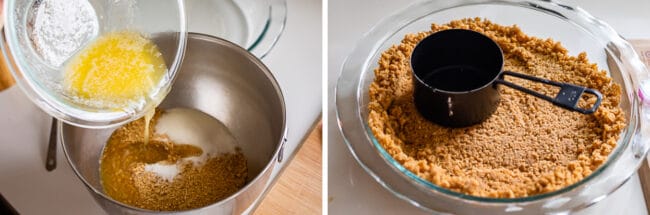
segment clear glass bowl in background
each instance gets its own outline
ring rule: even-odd
[[[636,171],[645,157],[650,145],[649,121],[650,117],[648,101],[643,101],[643,95],[650,95],[648,71],[631,46],[610,27],[581,9],[552,1],[524,1],[510,0],[502,1],[466,0],[462,1],[429,1],[417,3],[386,18],[372,28],[360,41],[345,61],[336,88],[335,98],[338,124],[349,150],[362,167],[385,188],[398,197],[418,207],[435,212],[459,214],[490,214],[501,213],[518,214],[563,213],[581,210],[605,198],[628,180]],[[375,77],[373,71],[382,52],[401,41],[405,34],[430,30],[430,23],[444,24],[454,19],[481,17],[502,25],[517,25],[528,35],[560,41],[569,51],[572,56],[585,51],[590,61],[596,63],[600,69],[606,70],[613,80],[622,86],[623,93],[620,106],[624,110],[628,125],[621,134],[618,144],[605,163],[586,178],[572,185],[553,192],[522,198],[489,198],[470,196],[443,188],[420,178],[405,168],[391,157],[378,142],[368,126],[368,87]]]
[[[9,0],[5,2],[3,14],[5,22],[4,34],[0,35],[5,43],[0,44],[6,61],[20,88],[31,100],[47,113],[67,123],[83,127],[106,127],[123,123],[139,118],[148,110],[156,107],[169,91],[183,58],[187,39],[185,10],[183,0],[124,0],[120,1],[84,0],[27,0],[23,1]],[[63,77],[62,69],[64,62],[96,37],[105,33],[120,30],[135,30],[155,41],[158,36],[174,37],[174,45],[160,50],[168,67],[167,72],[148,97],[151,102],[142,102],[122,110],[93,108],[76,102],[63,91],[61,84]],[[152,25],[151,23],[165,23],[165,25]],[[159,7],[154,5],[168,5],[168,7]]]
[[[263,58],[274,46],[280,37],[284,29],[287,16],[287,11],[286,0],[184,0],[187,17],[187,31],[214,36],[230,41],[244,48],[259,58]],[[169,23],[157,21],[155,13],[150,16],[146,16],[151,27],[156,28],[170,28]],[[148,1],[143,3],[148,7],[157,7],[160,11],[173,10],[174,5],[166,4],[162,4],[155,1]]]
[[[278,40],[285,27],[287,9],[285,0],[185,0],[188,22],[188,32],[197,32],[222,38],[232,42],[246,49],[257,57],[262,58],[271,50]]]

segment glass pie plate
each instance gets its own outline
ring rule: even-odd
[[[650,95],[647,82],[650,78],[647,69],[629,43],[619,36],[611,27],[579,8],[552,1],[497,1],[471,0],[467,1],[429,1],[416,3],[380,21],[359,42],[345,61],[336,87],[335,100],[339,128],[350,151],[361,166],[380,184],[396,196],[418,207],[434,212],[458,214],[492,214],[499,213],[518,214],[563,213],[579,211],[605,198],[626,182],[636,171],[646,156],[649,146],[650,101],[643,101],[643,95]],[[596,63],[600,69],[606,70],[613,80],[622,86],[622,96],[621,105],[628,124],[621,134],[617,146],[609,156],[607,161],[586,178],[574,184],[553,192],[521,198],[490,198],[470,196],[443,188],[420,178],[405,168],[388,154],[375,138],[368,125],[368,88],[374,77],[373,71],[382,52],[401,41],[405,34],[430,30],[430,23],[444,24],[454,20],[481,16],[501,25],[517,25],[528,35],[560,41],[569,51],[570,56],[585,51],[590,61]]]

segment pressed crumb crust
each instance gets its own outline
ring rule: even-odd
[[[431,31],[406,35],[400,44],[392,46],[382,54],[375,72],[375,79],[369,89],[369,125],[376,138],[389,154],[406,168],[420,177],[444,188],[474,196],[504,198],[524,197],[554,191],[579,181],[590,174],[604,162],[615,147],[621,131],[626,125],[623,110],[618,106],[622,89],[594,64],[589,62],[585,53],[581,53],[577,56],[570,56],[561,44],[550,39],[542,39],[526,35],[516,26],[501,26],[484,19],[474,18],[453,21],[443,25],[432,24]],[[537,98],[504,86],[499,87],[501,99],[496,112],[483,123],[464,128],[446,128],[428,121],[419,114],[413,103],[413,88],[409,63],[411,53],[417,43],[430,34],[444,29],[468,29],[483,33],[498,43],[503,51],[505,59],[505,69],[556,81],[572,83],[599,90],[603,96],[601,105],[595,113],[590,115],[569,111]],[[556,95],[557,89],[507,76],[507,80],[549,95]],[[579,106],[586,107],[595,102],[594,97],[583,97]]]

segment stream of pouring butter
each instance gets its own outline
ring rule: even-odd
[[[148,144],[149,140],[149,128],[151,120],[153,117],[155,113],[155,108],[153,108],[145,113],[144,120],[145,118],[144,135],[144,143],[147,144]]]

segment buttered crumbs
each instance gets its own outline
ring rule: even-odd
[[[623,111],[619,106],[621,87],[610,79],[605,71],[599,70],[596,65],[589,62],[585,53],[573,56],[558,42],[548,39],[542,39],[526,35],[516,26],[501,26],[484,19],[474,18],[453,21],[443,25],[432,24],[430,31],[406,35],[400,44],[391,47],[383,53],[374,72],[375,78],[369,89],[370,102],[368,123],[380,144],[403,166],[420,177],[444,188],[474,196],[504,198],[524,197],[554,191],[579,181],[587,176],[606,161],[608,156],[615,149],[620,132],[626,125]],[[498,43],[503,51],[505,59],[504,69],[557,81],[571,83],[599,90],[603,96],[602,103],[596,113],[589,115],[569,111],[537,98],[507,87],[500,87],[501,100],[495,113],[483,123],[463,128],[446,128],[428,121],[419,114],[413,102],[413,87],[409,60],[412,50],[418,42],[430,34],[444,29],[470,29],[484,34]],[[544,85],[507,77],[509,81],[552,96],[557,91]],[[593,103],[593,98],[587,98],[580,103]]]

